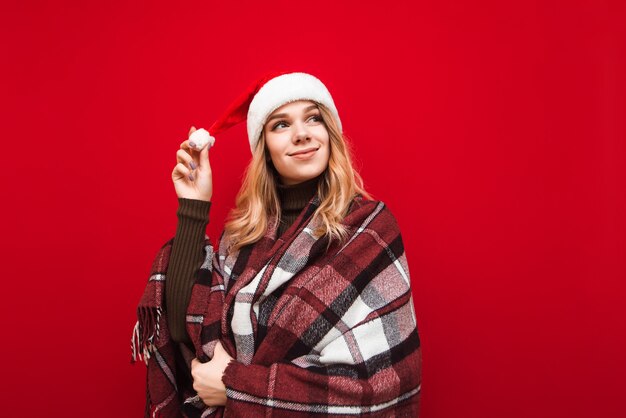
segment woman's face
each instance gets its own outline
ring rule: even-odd
[[[314,102],[302,100],[286,104],[275,110],[268,118],[264,127],[265,141],[272,161],[281,178],[282,184],[291,185],[303,182],[319,175],[327,168],[330,154],[329,134],[323,121],[319,110]]]

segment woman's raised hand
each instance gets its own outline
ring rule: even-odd
[[[209,152],[210,144],[206,145],[199,151],[191,147],[188,139],[181,143],[180,148],[176,153],[177,163],[172,173],[172,178],[177,196],[183,198],[210,201],[212,197],[213,188],[212,181],[212,173],[209,161]],[[197,129],[192,126],[189,132],[188,137]]]

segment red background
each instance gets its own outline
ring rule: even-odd
[[[129,364],[133,315],[156,250],[175,232],[177,200],[170,179],[176,152],[191,125],[206,128],[251,81],[268,70],[301,70],[320,76],[333,94],[368,190],[390,207],[401,225],[411,272],[424,361],[422,417],[626,417],[625,393],[626,311],[624,300],[626,272],[625,218],[626,12],[623,2],[593,1],[455,1],[182,2],[176,6],[149,2],[3,2],[0,14],[2,35],[2,273],[2,367],[0,415],[7,417],[140,417],[143,410],[145,366]],[[215,191],[208,234],[216,241],[250,155],[243,124],[221,136],[211,152]]]

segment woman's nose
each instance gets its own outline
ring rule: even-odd
[[[297,143],[304,140],[309,139],[309,134],[305,124],[303,123],[297,123],[295,125],[294,123],[295,130],[294,139]]]

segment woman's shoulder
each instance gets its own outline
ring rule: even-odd
[[[355,223],[367,222],[373,226],[381,226],[386,225],[394,229],[398,229],[398,223],[396,218],[389,207],[384,201],[376,199],[368,199],[358,193],[353,199],[347,215],[345,219],[346,223],[356,226]]]
[[[352,243],[352,251],[357,258],[363,254],[367,253],[375,247],[388,253],[399,255],[404,251],[402,236],[398,222],[388,205],[383,201],[375,199],[368,199],[359,197],[355,198],[350,212],[344,219],[344,223],[350,231]]]

